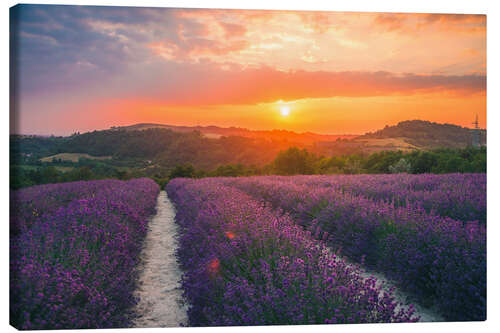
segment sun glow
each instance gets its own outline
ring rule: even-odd
[[[280,111],[282,116],[288,116],[290,112],[290,107],[285,105],[280,107]]]

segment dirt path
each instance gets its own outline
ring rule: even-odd
[[[180,284],[182,273],[178,266],[175,256],[177,228],[175,221],[175,209],[165,191],[160,191],[157,202],[157,213],[152,219],[149,225],[149,230],[142,253],[142,261],[139,268],[140,274],[139,286],[136,295],[140,300],[135,310],[138,316],[134,323],[134,327],[176,327],[187,324],[187,306],[184,304]],[[443,317],[438,316],[435,311],[421,307],[410,299],[407,294],[396,289],[393,296],[406,308],[410,302],[415,306],[416,314],[420,316],[422,322],[443,321]],[[382,282],[386,291],[393,285],[381,274],[365,270],[357,265],[353,265],[361,269],[361,277],[366,278],[374,276],[380,285]],[[341,256],[336,258],[342,260]],[[344,258],[343,260],[350,262]]]
[[[445,321],[436,311],[435,309],[424,308],[413,300],[408,294],[402,291],[397,287],[393,292],[395,299],[402,304],[404,308],[408,308],[409,304],[413,304],[415,311],[416,315],[420,316],[420,322],[441,322]],[[387,280],[384,275],[374,272],[368,272],[363,269],[361,276],[366,279],[372,276],[376,278],[378,285],[383,284],[383,290],[388,291],[394,284]],[[395,309],[398,310],[398,308]]]
[[[140,268],[140,277],[139,286],[136,295],[140,300],[135,310],[139,316],[133,324],[137,327],[175,327],[187,324],[186,306],[183,302],[180,280],[182,273],[178,266],[175,255],[175,251],[177,247],[177,226],[175,222],[175,209],[165,191],[160,191],[157,202],[157,213],[152,219],[149,225],[150,229],[145,240],[145,245],[141,253],[142,261]]]
[[[403,308],[408,309],[410,304],[413,304],[415,315],[420,316],[420,322],[441,322],[445,321],[443,317],[438,314],[436,309],[429,308],[425,308],[419,304],[408,294],[402,291],[390,280],[385,277],[385,275],[378,272],[368,270],[361,266],[352,262],[348,259],[336,254],[337,260],[341,260],[356,268],[362,278],[367,279],[373,277],[377,280],[377,286],[382,286],[381,296],[383,295],[383,291],[389,292],[393,287],[394,289],[392,292],[397,302],[401,304]],[[395,308],[397,312],[400,308],[399,306]]]

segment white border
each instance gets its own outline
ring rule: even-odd
[[[38,4],[107,5],[154,7],[218,8],[318,10],[380,12],[413,12],[487,14],[488,54],[487,74],[488,80],[488,175],[488,321],[480,323],[444,323],[356,325],[286,326],[225,328],[203,328],[202,332],[236,331],[243,332],[253,331],[274,332],[298,332],[304,330],[312,330],[320,332],[329,332],[333,330],[341,332],[358,332],[366,330],[373,332],[398,332],[402,330],[412,332],[446,330],[460,332],[469,332],[479,330],[500,330],[500,320],[497,302],[499,287],[497,255],[498,249],[499,214],[495,207],[498,202],[497,197],[500,180],[498,173],[498,147],[499,142],[498,127],[499,122],[497,113],[499,109],[498,95],[499,85],[498,78],[500,57],[498,44],[500,15],[495,0],[470,0],[466,1],[452,0],[423,0],[415,1],[381,0],[374,1],[366,0],[333,1],[311,0],[289,0],[285,1],[265,0],[210,0],[206,1],[182,0],[173,1],[151,0],[115,0],[93,1],[74,0],[60,1],[45,1],[29,0],[23,3]],[[15,5],[15,1],[5,1],[3,5],[0,22],[2,26],[1,42],[2,48],[2,75],[1,75],[3,110],[0,121],[1,131],[0,156],[4,156],[4,161],[1,165],[1,173],[2,233],[3,241],[0,253],[2,274],[0,274],[2,290],[0,304],[1,327],[9,331],[15,331],[8,324],[8,215],[9,208],[8,197],[8,160],[9,148],[8,144],[9,124],[9,39],[8,35],[9,25],[9,7]],[[169,333],[183,330],[194,331],[198,328],[168,328]],[[166,329],[135,329],[134,332],[157,332]],[[130,330],[119,329],[114,332],[130,332]]]

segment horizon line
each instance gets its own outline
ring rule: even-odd
[[[391,126],[387,124],[383,127],[371,131],[367,131],[363,133],[325,133],[309,131],[300,132],[282,128],[264,129],[254,129],[246,127],[230,126],[226,127],[214,124],[204,125],[197,124],[193,125],[174,125],[165,123],[142,122],[125,125],[113,125],[106,128],[99,129],[79,130],[75,130],[68,134],[58,134],[52,133],[48,134],[34,133],[17,133],[9,130],[9,135],[29,136],[50,137],[52,136],[57,137],[63,137],[70,136],[76,133],[82,134],[97,131],[102,131],[111,130],[117,128],[125,128],[140,125],[168,126],[175,127],[186,127],[190,128],[201,127],[201,128],[216,127],[220,129],[233,129],[246,130],[252,132],[267,132],[280,131],[293,133],[299,135],[310,134],[328,136],[360,136],[382,130],[386,127],[396,126],[400,123],[410,121],[420,121],[443,125],[451,125],[472,130],[475,128],[467,127],[452,123],[441,123],[427,120],[417,119],[413,119],[411,120],[407,120],[399,121]],[[479,130],[487,130],[487,127],[481,128],[480,126]]]

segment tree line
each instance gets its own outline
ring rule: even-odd
[[[304,148],[293,147],[279,151],[272,162],[261,166],[255,164],[249,165],[238,163],[221,164],[212,169],[196,168],[191,162],[179,163],[174,167],[166,167],[159,165],[152,165],[148,167],[132,167],[125,163],[118,165],[111,161],[104,161],[81,159],[76,163],[56,161],[49,163],[40,163],[35,166],[11,165],[10,176],[10,185],[12,189],[41,184],[85,180],[104,179],[108,178],[125,179],[144,177],[152,178],[162,186],[171,179],[179,177],[199,178],[208,177],[232,177],[262,175],[271,175],[356,174],[399,173],[403,172],[416,174],[423,173],[471,173],[486,172],[486,147],[458,149],[439,149],[428,151],[414,151],[410,152],[396,151],[384,151],[368,154],[359,153],[336,156],[322,156],[311,152]]]
[[[175,167],[170,174],[171,178],[179,177],[228,176],[271,175],[287,175],[340,174],[361,174],[410,173],[414,174],[429,173],[439,174],[444,173],[486,173],[486,147],[458,149],[439,149],[428,151],[414,151],[410,152],[396,151],[383,151],[370,154],[355,154],[327,157],[319,156],[306,150],[294,147],[279,152],[273,162],[261,168],[255,167],[247,167],[241,164],[233,165],[223,165],[210,172],[195,169],[192,165],[187,164]]]

